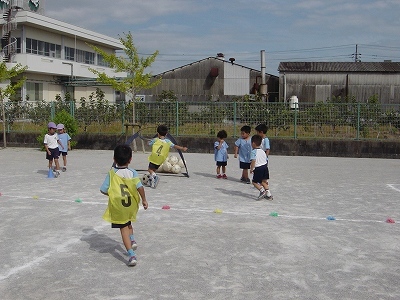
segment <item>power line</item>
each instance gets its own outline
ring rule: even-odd
[[[310,60],[315,59],[320,60],[347,59],[352,60],[361,61],[361,55],[358,51],[357,46],[362,46],[363,49],[372,49],[384,51],[400,51],[400,47],[383,46],[379,45],[361,44],[355,45],[353,44],[344,44],[344,45],[320,47],[273,51],[267,51],[267,61]],[[188,54],[180,53],[164,53],[160,52],[158,56],[157,60],[161,62],[188,62],[207,57],[213,57],[217,54],[203,53],[192,53]],[[246,56],[242,59],[239,60],[242,62],[259,62],[259,52],[228,52],[224,55],[235,57]],[[355,53],[327,55],[322,54],[322,52],[329,52],[353,48],[356,45],[356,51]],[[373,58],[375,60],[380,58],[385,59],[383,58],[399,59],[396,57],[382,54],[364,54],[363,57]],[[315,55],[293,56],[289,54],[300,54],[298,53],[310,54],[310,52],[320,52],[322,55]],[[140,55],[147,56],[153,54],[139,53]],[[365,53],[366,50],[362,51]]]
[[[388,46],[375,45],[365,44],[358,44],[367,48],[380,49],[381,49],[389,51],[400,51],[400,47]]]

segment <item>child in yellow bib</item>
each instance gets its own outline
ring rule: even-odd
[[[184,151],[187,151],[187,147],[183,147],[178,145],[176,145],[166,138],[168,131],[167,126],[163,125],[159,125],[157,128],[157,137],[150,140],[149,144],[152,148],[152,152],[148,158],[149,162],[148,171],[150,175],[149,185],[153,188],[156,188],[159,181],[159,177],[155,173],[160,166],[165,160],[167,158],[171,148],[173,148]]]
[[[136,221],[136,217],[141,199],[144,209],[147,209],[148,205],[146,198],[144,189],[142,185],[136,170],[128,168],[132,158],[132,151],[130,147],[126,145],[119,145],[114,150],[114,165],[107,175],[100,189],[101,193],[109,196],[108,205],[103,217],[104,220],[112,223],[112,228],[119,228],[121,233],[122,240],[125,246],[129,256],[129,260],[128,265],[133,266],[137,263],[136,255],[134,251],[137,247],[133,233],[133,228],[131,223]]]

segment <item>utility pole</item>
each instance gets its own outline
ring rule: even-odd
[[[354,62],[361,62],[361,53],[358,53],[358,44],[356,44],[356,49],[355,53],[352,54],[352,55],[354,58]]]

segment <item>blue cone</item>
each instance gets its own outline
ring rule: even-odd
[[[52,169],[50,168],[48,172],[48,178],[55,178],[54,174]]]

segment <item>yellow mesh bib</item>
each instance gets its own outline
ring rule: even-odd
[[[140,200],[140,196],[137,190],[136,186],[140,179],[136,177],[134,178],[123,178],[115,174],[114,170],[110,170],[109,174],[110,178],[110,185],[108,191],[109,199],[107,208],[103,216],[103,219],[109,222],[117,224],[124,224],[130,221],[136,221],[136,217],[139,207]]]
[[[150,156],[149,157],[149,161],[154,164],[157,165],[161,165],[165,160],[168,156],[170,149],[170,144],[161,139],[157,139],[152,146],[152,152]]]

